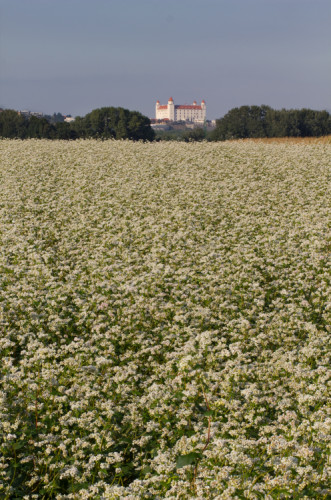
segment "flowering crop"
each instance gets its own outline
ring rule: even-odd
[[[330,392],[330,241],[328,237],[329,207],[330,144],[240,142],[222,143],[140,143],[86,140],[74,142],[1,140],[2,162],[0,169],[0,234],[2,249],[0,257],[0,357],[0,498],[112,499],[169,498],[233,499],[328,498],[330,467],[329,452],[331,415],[327,403]]]

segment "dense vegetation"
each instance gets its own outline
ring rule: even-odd
[[[193,129],[187,129],[184,124],[182,129],[158,130],[155,133],[155,140],[160,141],[169,141],[196,142],[200,142],[204,140],[209,140],[210,134],[203,129],[205,128],[197,127]]]
[[[317,111],[309,109],[305,109],[297,110],[293,109],[289,110],[284,109],[280,110],[275,110],[267,106],[243,106],[241,107],[232,109],[222,118],[217,121],[217,125],[211,137],[214,140],[220,140],[250,138],[279,137],[298,137],[321,136],[331,134],[331,115],[326,111]]]
[[[162,131],[154,132],[150,125],[150,119],[136,111],[131,111],[122,108],[106,107],[96,109],[83,117],[76,117],[75,121],[69,123],[63,122],[63,116],[59,113],[47,117],[40,118],[34,117],[26,118],[13,110],[6,110],[0,113],[0,137],[9,138],[27,138],[70,139],[87,138],[116,139],[181,141],[185,142],[212,141],[247,138],[282,137],[316,137],[331,134],[331,115],[326,111],[315,111],[310,109],[292,110],[275,110],[267,106],[244,106],[230,110],[223,118],[217,120],[217,125],[215,131],[207,131],[203,128]]]
[[[5,110],[0,113],[0,136],[7,138],[17,138],[24,139],[28,138],[65,139],[92,138],[100,138],[105,139],[112,138],[117,139],[150,140],[154,140],[154,133],[151,127],[149,118],[136,111],[131,111],[122,108],[104,107],[99,109],[95,109],[84,117],[77,117],[74,122],[68,123],[61,121],[56,121],[57,115],[53,116],[50,120],[34,117],[26,118],[13,110]]]
[[[330,390],[330,244],[327,222],[330,215],[330,184],[331,146],[326,143],[264,143],[260,142],[183,143],[82,140],[75,141],[1,140],[0,191],[0,285],[0,499],[54,499],[58,500],[187,499],[329,499]]]

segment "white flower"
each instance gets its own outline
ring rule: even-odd
[[[330,143],[279,143],[254,141],[190,144],[169,142],[149,144],[120,141],[1,141],[0,231],[2,250],[0,254],[0,367],[0,490],[5,499],[12,496],[18,480],[29,498],[56,494],[58,499],[191,498],[194,484],[197,498],[218,498],[290,496],[299,491],[321,498],[328,493],[330,416],[327,404],[330,386],[330,301],[327,221],[329,210]]]

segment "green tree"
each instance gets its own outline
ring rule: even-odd
[[[206,137],[205,131],[201,128],[196,128],[194,129],[185,131],[182,136],[184,141],[187,142],[195,142],[204,140]]]
[[[33,116],[29,119],[27,133],[27,137],[32,138],[44,138],[51,139],[56,137],[55,131],[55,127],[48,122],[45,118],[38,118]]]
[[[316,111],[308,109],[296,110],[293,109],[289,110],[283,109],[279,110],[275,110],[267,106],[243,106],[239,108],[233,108],[222,118],[217,121],[216,127],[210,137],[214,140],[221,140],[245,138],[272,137],[298,137],[326,135],[331,133],[331,119],[330,114],[326,111]]]
[[[87,135],[86,126],[86,122],[85,118],[78,116],[77,116],[74,121],[69,124],[71,129],[73,133],[76,138],[85,138]]]
[[[150,121],[147,117],[136,111],[132,111],[134,112],[130,112],[129,118],[128,125],[129,138],[135,140],[146,140],[150,141],[154,140],[155,136],[154,132],[150,125]]]
[[[55,126],[55,137],[58,139],[63,139],[65,140],[74,139],[78,136],[77,135],[74,130],[70,127],[69,123],[63,122],[57,122]]]
[[[17,111],[8,109],[1,112],[0,115],[0,136],[8,138],[19,138],[23,139],[27,136],[27,132],[28,122],[24,116],[20,115]]]
[[[154,132],[150,125],[150,120],[146,117],[138,112],[134,111],[133,112],[123,108],[105,107],[96,109],[89,113],[81,120],[79,124],[75,124],[77,117],[73,125],[77,132],[79,125],[81,130],[84,130],[84,137],[93,137],[106,139],[110,138],[121,139],[144,140],[154,140]]]

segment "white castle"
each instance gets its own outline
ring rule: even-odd
[[[203,123],[206,119],[206,105],[203,99],[200,106],[195,100],[192,105],[175,105],[172,97],[170,97],[167,105],[161,105],[159,101],[156,102],[156,120],[183,121],[187,121],[199,123]]]

